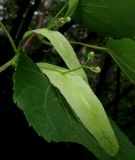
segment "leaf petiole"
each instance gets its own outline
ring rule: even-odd
[[[81,45],[92,49],[99,50],[103,51],[108,52],[107,48],[99,46],[92,45],[85,43],[74,41],[69,41],[70,44]],[[40,36],[37,36],[40,41],[45,44],[49,46],[53,46],[52,45],[51,43]]]
[[[81,45],[94,49],[103,51],[108,52],[107,48],[93,45],[88,44],[80,42],[72,41],[70,41],[71,44],[80,45]]]

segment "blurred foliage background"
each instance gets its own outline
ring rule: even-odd
[[[10,154],[10,158],[16,157],[20,158],[16,155],[27,157],[28,155],[32,158],[36,157],[46,159],[51,159],[54,155],[56,159],[62,160],[64,159],[93,160],[97,160],[90,152],[80,145],[71,143],[48,143],[41,137],[39,137],[31,127],[29,128],[28,124],[23,114],[13,102],[12,97],[13,99],[13,69],[10,68],[0,74],[0,149],[0,159],[3,153],[5,157]],[[135,88],[115,64],[109,55],[100,51],[92,50],[83,46],[73,45],[74,48],[79,59],[82,64],[86,62],[88,51],[95,51],[95,59],[89,64],[92,65],[100,66],[102,70],[99,74],[92,73],[91,71],[86,71],[88,76],[90,85],[103,104],[106,111],[135,145],[135,92],[134,94]],[[0,19],[9,31],[15,41],[17,46],[25,31],[37,28],[42,18],[42,23],[39,27],[47,27],[48,24],[59,11],[66,2],[66,0],[0,0]],[[72,21],[57,29],[70,40],[102,46],[104,47],[107,37],[103,37],[92,32],[88,32],[87,28],[84,28]],[[53,48],[41,43],[38,39],[34,38],[27,49],[27,52],[35,62],[44,61],[62,66],[65,65]],[[11,58],[14,54],[8,40],[2,30],[0,28],[0,66]]]

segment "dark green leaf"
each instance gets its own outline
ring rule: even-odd
[[[39,135],[42,135],[46,140],[59,142],[60,141],[65,141],[76,142],[83,145],[89,149],[99,160],[135,160],[135,149],[129,141],[116,126],[115,124],[112,125],[114,129],[120,145],[120,150],[117,156],[113,158],[106,154],[98,144],[96,140],[90,135],[86,129],[80,122],[70,109],[69,105],[67,103],[63,97],[57,89],[53,87],[47,78],[41,73],[39,69],[30,59],[23,55],[19,59],[18,65],[14,77],[14,100],[17,104],[23,111],[30,125],[32,125]]]
[[[133,83],[135,84],[135,41],[134,41],[130,39],[126,38],[127,39],[117,40],[110,39],[107,44],[108,51],[112,57],[122,70]]]
[[[131,37],[135,36],[135,23],[134,19],[135,11],[135,1],[133,0],[79,0],[78,7],[77,5],[77,10],[75,16],[76,21],[85,26],[89,28],[90,31],[93,31],[103,35],[108,35],[114,37]]]

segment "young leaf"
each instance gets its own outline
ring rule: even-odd
[[[61,141],[65,141],[75,142],[83,145],[89,149],[99,160],[135,160],[135,150],[133,146],[127,138],[118,128],[115,124],[111,122],[114,130],[116,134],[118,141],[119,141],[120,149],[116,157],[111,157],[101,148],[96,140],[91,135],[82,124],[76,117],[70,108],[70,107],[58,90],[52,86],[48,79],[41,73],[39,69],[29,58],[22,54],[19,59],[18,64],[14,78],[14,100],[18,105],[19,108],[22,109],[28,121],[30,126],[32,125],[38,134],[43,136],[47,141],[54,141],[58,142]],[[51,66],[46,66],[49,67]]]
[[[118,65],[127,76],[132,82],[133,83],[135,84],[135,41],[134,41],[131,39],[126,38],[121,40],[116,40],[110,39],[107,43],[108,52],[109,52],[112,57]]]
[[[46,66],[44,63],[44,67],[42,64],[42,68],[39,64],[39,66],[44,74],[47,75],[47,76],[52,84],[59,89],[62,94],[70,105],[72,109],[77,116],[90,133],[94,136],[99,143],[104,149],[107,153],[113,156],[118,152],[119,147],[113,131],[111,127],[109,122],[102,105],[91,89],[85,81],[79,76],[75,73],[76,74],[70,73],[66,73],[66,74],[48,69],[48,67],[46,70]]]
[[[81,24],[87,27],[91,31],[93,31],[103,35],[108,35],[114,37],[133,37],[135,34],[135,23],[134,19],[135,11],[135,1],[133,0],[79,0],[79,1],[75,14],[74,19]]]
[[[75,11],[79,0],[69,0],[69,6],[65,16],[68,17],[66,16],[70,16],[71,17],[74,13]]]
[[[63,59],[66,64],[71,70],[75,68],[81,67],[81,66],[74,51],[72,47],[68,41],[61,33],[57,31],[53,31],[46,29],[38,29],[33,31],[34,32],[38,34],[40,34],[44,36],[49,39],[52,44],[56,50]],[[77,70],[76,73],[83,77],[85,80],[86,81],[88,82],[87,77],[83,69],[79,69],[81,70]],[[25,38],[25,35],[24,36]]]

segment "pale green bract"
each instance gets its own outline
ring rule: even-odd
[[[81,66],[74,51],[72,47],[68,41],[61,33],[57,31],[53,31],[46,29],[36,29],[38,30],[34,30],[32,31],[38,34],[42,35],[49,39],[52,44],[58,53],[63,59],[66,64],[71,70],[76,68],[81,67]],[[76,71],[76,73],[83,77],[85,81],[87,81],[88,83],[87,77],[83,69],[80,69]]]
[[[113,131],[108,119],[102,106],[102,105],[89,86],[80,76],[75,73],[66,73],[65,75],[63,68],[60,73],[60,67],[59,69],[55,71],[53,66],[50,66],[50,70],[48,65],[43,63],[39,63],[38,65],[42,72],[48,77],[50,81],[54,86],[58,88],[69,104],[74,112],[87,129],[96,139],[101,146],[103,147],[106,152],[112,156],[115,156],[118,151],[119,147]]]

